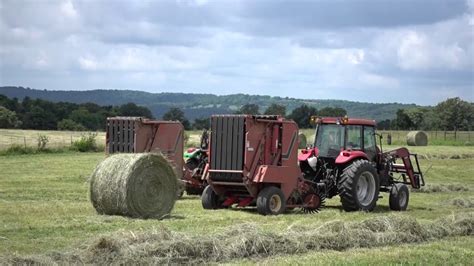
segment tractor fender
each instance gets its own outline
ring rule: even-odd
[[[303,149],[299,155],[298,153],[298,161],[305,161],[309,158],[313,156],[318,156],[319,150],[318,152],[318,148],[314,147],[316,148],[308,149]]]
[[[364,152],[360,151],[342,150],[340,153],[337,157],[335,161],[335,163],[341,165],[341,164],[345,164],[356,159],[364,159],[368,160],[368,158],[366,154]]]

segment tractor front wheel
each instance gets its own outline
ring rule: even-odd
[[[409,198],[409,191],[406,185],[398,183],[393,185],[390,191],[389,202],[390,209],[396,211],[404,211],[407,209]]]
[[[202,204],[203,208],[206,209],[218,209],[220,206],[220,202],[219,197],[215,192],[209,184],[204,190],[201,196]]]
[[[371,211],[375,208],[379,193],[379,179],[375,169],[368,160],[356,160],[344,169],[342,174],[338,183],[339,194],[341,199],[342,206],[345,211],[355,211],[359,210],[366,211]]]
[[[259,192],[257,199],[257,210],[260,214],[265,215],[277,215],[283,213],[286,209],[286,200],[284,195],[282,191],[278,188],[273,186],[268,186],[270,187],[266,187]]]

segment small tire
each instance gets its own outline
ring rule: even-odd
[[[398,211],[406,211],[407,207],[408,207],[409,197],[409,190],[407,186],[404,184],[398,183],[393,185],[390,191],[389,202],[389,206],[391,210]]]
[[[278,188],[273,186],[269,186],[261,190],[258,195],[256,204],[258,213],[264,215],[277,215],[283,213],[286,209],[286,200],[284,195],[282,191]]]
[[[344,169],[338,183],[339,193],[343,209],[346,211],[356,211],[360,210],[365,211],[372,211],[375,207],[378,199],[380,186],[379,179],[376,170],[368,160],[357,160],[354,161]]]
[[[210,185],[208,185],[204,190],[201,196],[202,205],[204,209],[218,209],[220,206],[219,196],[217,195]]]

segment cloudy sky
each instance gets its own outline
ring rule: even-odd
[[[61,90],[118,89],[143,90],[153,92],[189,92],[222,94],[243,93],[318,99],[342,99],[375,102],[394,102],[434,104],[448,97],[458,96],[474,102],[474,1],[438,0],[344,1],[295,1],[185,0],[163,1],[119,0],[92,1],[78,0],[51,1],[47,0],[0,0],[0,85],[28,86],[32,88]]]

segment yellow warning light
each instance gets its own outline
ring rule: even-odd
[[[313,125],[314,125],[320,122],[320,118],[317,116],[313,116],[315,115],[311,116],[310,120],[310,124]]]
[[[347,124],[349,121],[349,119],[347,115],[345,116],[341,119],[342,124]]]

